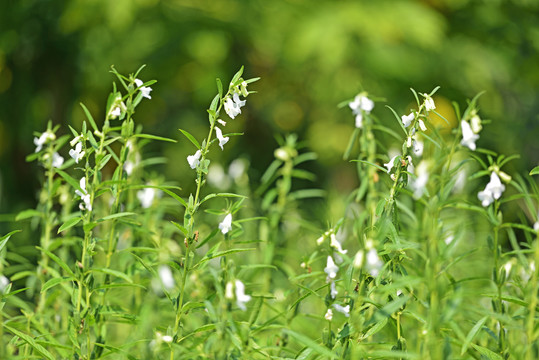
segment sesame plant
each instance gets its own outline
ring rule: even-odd
[[[515,158],[481,148],[480,130],[490,122],[480,118],[479,94],[462,109],[454,102],[457,127],[436,111],[435,89],[428,93],[410,92],[414,108],[395,110],[364,91],[340,105],[353,111],[345,117],[355,126],[342,159],[357,172],[357,187],[342,200],[344,213],[329,213],[321,220],[306,209],[332,200],[305,165],[318,159],[295,135],[277,136],[278,146],[262,177],[251,182],[245,159],[235,159],[228,168],[214,160],[217,152],[229,151],[229,138],[243,133],[226,133],[226,124],[242,114],[257,78],[244,79],[242,67],[226,86],[217,78],[217,93],[207,109],[207,135],[197,139],[186,126],[178,131],[178,140],[145,133],[136,120],[138,106],[150,106],[155,81],[141,81],[143,66],[128,77],[111,68],[115,80],[105,108],[99,117],[80,104],[86,119],[79,128],[48,125],[45,131],[34,135],[35,152],[27,157],[43,172],[35,207],[16,214],[16,225],[35,239],[33,247],[17,246],[18,229],[0,237],[0,359],[496,359],[537,359],[539,355],[538,297],[539,283],[539,190],[532,176],[539,174],[539,166],[525,176],[507,173],[506,164]],[[155,169],[168,159],[148,156],[145,147],[153,141],[186,142],[193,150],[180,156],[195,183],[191,194],[173,180],[166,179]]]

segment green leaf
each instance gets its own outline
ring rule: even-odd
[[[530,171],[529,175],[538,175],[539,173],[539,166],[538,166],[534,168]]]
[[[29,210],[24,210],[18,213],[15,219],[15,221],[18,221],[33,217],[39,217],[43,216],[43,213],[37,210],[33,209],[27,209]]]
[[[98,131],[98,129],[94,120],[92,116],[89,111],[83,103],[80,103],[81,106],[87,118],[91,125],[94,130],[94,131]]]
[[[182,307],[182,308],[181,312],[185,314],[187,312],[190,310],[198,308],[204,308],[205,306],[206,305],[202,302],[186,302]]]
[[[47,250],[40,247],[36,247],[37,249],[42,251],[44,252],[54,261],[66,271],[72,278],[76,278],[75,274],[73,272],[67,264],[57,256],[51,252]]]
[[[161,190],[182,204],[183,207],[187,209],[188,207],[188,205],[186,201],[184,200],[179,196],[173,192],[169,190],[164,188],[160,188]]]
[[[107,274],[113,276],[123,279],[132,285],[133,281],[129,276],[122,272],[106,268],[94,268],[90,270],[94,272],[99,272]]]
[[[188,232],[186,228],[179,224],[173,221],[170,222],[181,231],[184,235],[185,236],[187,237],[188,236]]]
[[[338,356],[327,348],[311,339],[304,335],[296,332],[292,330],[284,328],[283,331],[284,332],[304,346],[305,346],[319,354],[331,359],[333,359]]]
[[[74,226],[79,223],[82,219],[81,217],[76,217],[68,220],[58,229],[57,233],[59,233],[68,229]]]
[[[4,248],[8,241],[11,236],[15,233],[21,232],[21,230],[15,230],[5,235],[0,238],[0,252]]]
[[[199,267],[204,263],[212,259],[236,253],[249,251],[256,250],[255,248],[249,248],[245,249],[232,249],[218,252],[214,253],[209,253],[195,265],[191,268],[191,270],[195,269]]]
[[[343,156],[343,160],[348,160],[349,157],[355,143],[360,133],[360,129],[358,128],[354,128],[354,130],[349,140],[347,147]]]
[[[216,80],[219,95],[222,99],[223,93],[223,88],[221,80],[218,77]]]
[[[461,356],[465,354],[469,346],[488,318],[488,316],[484,316],[486,317],[481,318],[470,331],[467,336],[461,348]]]
[[[146,134],[137,134],[133,137],[144,138],[154,140],[170,142],[176,143],[178,141],[173,139],[158,136],[154,135]]]
[[[356,159],[352,160],[349,161],[353,162],[358,162],[366,164],[374,167],[382,171],[382,172],[387,173],[387,169],[384,168],[378,165],[368,161]]]
[[[294,200],[304,199],[309,198],[323,198],[327,195],[325,190],[315,189],[301,189],[303,190],[298,190],[290,194],[290,198]]]
[[[217,197],[226,197],[245,198],[243,199],[247,198],[245,196],[232,193],[213,193],[211,194],[210,194],[205,197],[200,201],[199,205],[210,199]]]
[[[215,117],[215,112],[217,111],[217,107],[220,99],[220,96],[218,95],[216,95],[213,99],[210,105],[210,109],[209,110],[211,116],[213,112],[213,116]]]
[[[127,216],[136,215],[136,213],[130,212],[122,212],[118,213],[106,216],[98,220],[97,221],[97,222],[101,222],[109,220]]]
[[[53,278],[49,280],[42,286],[41,293],[42,293],[55,286],[63,282],[68,281],[73,281],[74,279],[75,278],[67,277],[61,277],[59,278]]]
[[[50,360],[55,360],[55,357],[47,350],[42,346],[36,342],[33,338],[26,334],[21,332],[20,331],[9,326],[10,325],[3,324],[3,325],[7,330],[20,338],[33,348],[33,349]]]
[[[79,191],[82,192],[82,189],[80,188],[79,181],[76,180],[65,172],[59,169],[56,169],[57,173],[63,178],[67,181],[66,182],[70,184],[74,189]]]
[[[98,171],[102,169],[108,162],[111,159],[112,155],[110,154],[108,154],[102,158],[99,162]]]
[[[366,339],[375,334],[381,330],[387,325],[388,319],[387,317],[376,323],[366,332],[361,336],[360,336],[359,340],[363,340]]]
[[[475,344],[471,344],[474,349],[478,351],[481,355],[485,356],[487,359],[492,360],[503,360],[503,358],[501,356],[494,352],[486,348]]]
[[[234,75],[230,83],[235,85],[236,83],[242,75],[244,70],[244,66],[241,66],[240,70]]]
[[[196,148],[200,150],[201,148],[201,147],[197,140],[188,132],[182,129],[179,129],[179,131],[181,131],[183,135],[189,139],[196,147]]]

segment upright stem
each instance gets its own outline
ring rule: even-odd
[[[537,340],[534,334],[535,333],[536,317],[536,309],[538,301],[537,295],[539,288],[538,280],[539,274],[539,234],[538,234],[534,243],[534,265],[533,272],[530,279],[530,291],[528,292],[529,296],[528,315],[526,323],[527,345],[526,360],[530,360],[535,359],[534,350],[534,345]]]

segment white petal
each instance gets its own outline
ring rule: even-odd
[[[194,169],[197,167],[200,162],[201,152],[201,150],[197,150],[197,152],[193,155],[188,156],[187,159],[188,162],[191,168]]]
[[[413,112],[408,115],[405,115],[401,116],[401,119],[403,123],[404,127],[408,127],[414,119],[414,115]]]
[[[226,215],[222,222],[219,224],[219,228],[223,234],[225,234],[229,232],[232,228],[232,214],[228,213],[230,214]]]
[[[339,269],[335,264],[335,263],[332,257],[330,256],[328,256],[327,261],[327,265],[325,269],[324,270],[328,276],[328,278],[333,279],[335,278],[337,273]]]
[[[245,303],[250,301],[251,300],[251,296],[245,294],[245,287],[243,283],[239,280],[236,280],[235,283],[236,295],[236,299],[238,307],[244,311],[246,310]]]
[[[173,289],[175,285],[175,281],[171,270],[169,266],[165,265],[160,265],[158,270],[159,276],[162,282],[165,289],[169,290]]]
[[[333,304],[334,309],[339,312],[343,314],[347,317],[349,317],[350,307],[350,305],[347,305],[344,307],[338,304]]]

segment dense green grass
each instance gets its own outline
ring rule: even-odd
[[[538,188],[529,175],[504,173],[504,165],[513,159],[481,147],[481,120],[476,97],[461,109],[454,103],[460,126],[454,127],[437,112],[432,93],[402,94],[416,101],[415,109],[385,109],[384,118],[376,118],[371,111],[384,103],[364,92],[340,104],[351,110],[350,121],[356,123],[343,162],[357,170],[359,185],[345,200],[333,199],[331,189],[317,189],[314,175],[305,169],[305,163],[316,161],[317,155],[306,150],[295,135],[279,137],[274,160],[260,179],[250,180],[247,160],[237,159],[227,167],[214,160],[216,152],[230,151],[229,138],[240,133],[226,133],[226,122],[233,121],[250,102],[255,79],[244,80],[242,68],[226,87],[217,79],[218,92],[208,110],[208,136],[198,140],[184,128],[177,135],[194,146],[191,154],[178,154],[177,158],[147,157],[144,146],[153,141],[177,141],[148,134],[135,122],[135,110],[142,101],[149,101],[155,81],[141,82],[142,68],[128,77],[113,71],[117,78],[105,110],[105,118],[97,121],[82,104],[87,120],[80,129],[69,128],[72,134],[60,136],[57,126],[35,135],[36,152],[27,157],[44,168],[37,208],[18,213],[19,228],[33,232],[36,248],[18,248],[16,231],[4,236],[0,243],[1,297],[0,358],[13,359],[43,358],[48,359],[317,359],[535,359],[539,357],[537,309],[539,245]],[[195,192],[188,194],[172,179],[164,179],[153,167],[165,161],[174,162],[193,174]],[[322,228],[302,211],[305,205],[314,206],[339,201],[341,213],[328,215]],[[519,211],[521,223],[504,223],[504,211]]]

